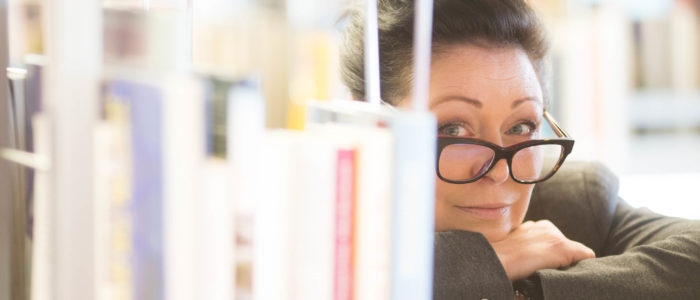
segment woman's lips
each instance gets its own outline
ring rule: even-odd
[[[501,218],[505,216],[509,213],[510,209],[510,205],[502,204],[496,205],[472,206],[467,207],[463,206],[454,206],[457,208],[464,212],[465,212],[476,218],[486,220],[496,220]]]

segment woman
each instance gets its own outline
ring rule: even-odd
[[[616,196],[616,179],[604,168],[596,164],[571,163],[559,168],[574,144],[547,114],[547,94],[543,84],[547,42],[537,17],[523,0],[435,0],[429,106],[438,119],[438,160],[436,192],[436,247],[434,295],[436,299],[511,299],[515,296],[533,299],[700,299],[700,222],[663,217],[648,211],[633,209]],[[410,98],[413,15],[413,1],[379,0],[381,92],[383,100],[397,107],[407,106]],[[364,99],[362,11],[350,11],[342,55],[342,78],[356,99]],[[560,138],[552,142],[542,142],[545,127],[553,129]],[[553,160],[543,158],[548,151],[554,153]]]

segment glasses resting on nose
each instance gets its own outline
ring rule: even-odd
[[[547,139],[531,140],[504,147],[478,139],[453,137],[438,137],[437,160],[437,174],[440,179],[448,183],[463,184],[474,182],[482,178],[502,159],[506,160],[510,175],[514,181],[524,184],[531,184],[543,181],[551,177],[559,168],[572,150],[574,141],[556,122],[548,112],[544,111],[543,116],[559,138],[553,139]]]

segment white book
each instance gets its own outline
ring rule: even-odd
[[[330,174],[315,174],[326,178],[319,183],[331,181],[333,182],[324,184],[332,187],[332,196],[329,202],[330,214],[330,223],[320,222],[318,226],[326,226],[330,231],[324,232],[331,235],[329,241],[321,237],[318,244],[321,248],[325,244],[331,252],[330,261],[323,261],[324,255],[316,260],[316,264],[328,264],[321,272],[330,270],[330,275],[316,274],[324,279],[316,285],[321,289],[330,288],[331,295],[326,299],[345,300],[353,299],[354,273],[354,246],[353,242],[355,233],[354,225],[355,221],[356,184],[357,180],[356,170],[357,162],[356,157],[358,143],[357,132],[350,126],[331,124],[318,125],[307,130],[307,134],[313,139],[331,146],[330,159]],[[307,153],[310,157],[322,155],[313,152]],[[306,179],[310,181],[319,181],[314,177]],[[324,212],[315,212],[319,215]],[[319,292],[318,296],[323,296]],[[323,252],[328,253],[320,248]]]
[[[328,123],[312,126],[308,131],[322,133],[321,138],[333,142],[338,150],[345,149],[353,150],[354,189],[352,193],[351,222],[352,231],[351,235],[352,243],[351,255],[352,259],[350,287],[351,291],[349,295],[341,290],[337,292],[335,299],[345,299],[350,296],[356,299],[388,299],[390,294],[391,242],[393,148],[394,142],[390,129],[368,126],[363,123],[354,125]],[[336,276],[345,276],[346,270],[336,270]],[[341,285],[345,283],[341,278],[336,278]],[[376,124],[376,120],[366,124]]]
[[[271,186],[267,181],[267,174],[263,172],[262,144],[265,133],[265,102],[262,96],[258,85],[254,78],[249,79],[234,83],[228,93],[226,141],[226,155],[232,171],[231,178],[232,196],[234,200],[235,260],[235,299],[245,300],[252,299],[256,281],[253,272],[257,268],[255,260],[255,253],[258,241],[256,236],[257,224],[256,208],[262,196],[262,192]]]
[[[131,203],[131,153],[128,119],[128,115],[124,115],[128,109],[125,104],[106,104],[112,107],[110,114],[123,114],[119,117],[111,116],[111,120],[97,122],[94,131],[93,171],[95,175],[93,179],[94,205],[93,210],[95,226],[95,242],[94,246],[96,261],[95,269],[96,291],[97,296],[100,300],[133,298],[134,288],[134,269],[131,261],[133,256],[133,220],[129,212]]]
[[[428,112],[401,112],[391,119],[390,126],[395,137],[394,154],[394,161],[392,245],[392,280],[391,299],[432,299],[435,202],[435,164],[437,132],[435,116]]]
[[[234,249],[233,200],[231,196],[230,177],[230,166],[225,160],[217,159],[209,159],[204,163],[200,172],[200,185],[197,200],[195,221],[196,227],[195,259],[196,267],[195,271],[196,289],[195,299],[209,300],[224,299],[233,299],[234,287]]]
[[[303,133],[289,133],[300,138],[299,148],[295,150],[297,158],[293,159],[298,163],[295,169],[297,195],[293,195],[292,202],[293,249],[293,299],[322,300],[333,299],[335,229],[336,169],[338,147],[324,135],[315,134],[311,131]]]
[[[53,237],[51,227],[53,215],[51,212],[52,205],[50,200],[52,194],[50,188],[50,173],[46,170],[41,170],[37,169],[35,173],[34,191],[33,195],[34,211],[32,262],[30,298],[33,300],[44,300],[53,299],[52,294],[52,284],[54,271],[52,268],[53,264],[52,253],[54,253],[53,243],[51,241]],[[43,114],[37,114],[32,119],[34,154],[48,158],[51,152],[50,125],[47,115]]]
[[[356,195],[354,226],[354,295],[355,299],[388,299],[390,294],[391,266],[392,207],[393,137],[390,131],[385,128],[356,128],[357,147],[356,166]]]
[[[338,159],[338,149],[345,146],[326,132],[305,132],[281,130],[273,130],[266,134],[262,155],[266,158],[262,163],[265,176],[265,188],[261,189],[255,216],[254,288],[254,299],[333,299],[335,290],[336,204],[336,163]]]
[[[203,89],[200,82],[184,75],[166,78],[163,82],[165,102],[163,109],[163,140],[164,196],[163,213],[164,234],[165,298],[170,299],[194,299],[197,294],[194,275],[195,271],[196,211],[199,195],[197,188],[199,179],[196,175],[204,160],[205,153]]]
[[[293,195],[297,186],[295,170],[296,160],[294,151],[297,147],[298,138],[286,131],[273,131],[265,134],[261,155],[265,158],[260,167],[265,176],[265,185],[260,185],[259,196],[256,200],[254,229],[253,272],[253,299],[258,300],[288,299],[293,292],[291,275],[293,266],[291,216]]]

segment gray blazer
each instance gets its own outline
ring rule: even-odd
[[[568,238],[582,243],[594,250],[598,258],[585,260],[566,268],[540,270],[526,281],[536,283],[545,299],[700,299],[700,222],[662,216],[643,208],[634,209],[617,196],[618,180],[608,169],[596,163],[568,162],[549,180],[536,185],[526,219],[531,220],[547,219],[554,223]],[[436,233],[435,249],[434,299],[514,299],[513,287],[490,244],[481,234],[462,230]],[[689,200],[698,202],[698,195],[688,195]]]

